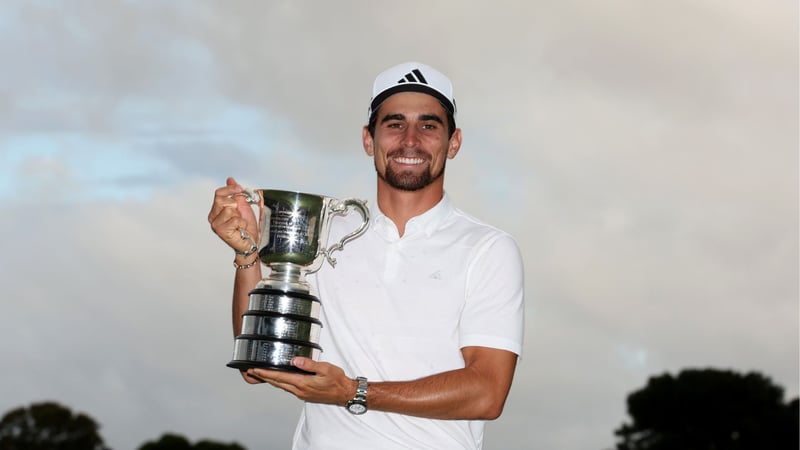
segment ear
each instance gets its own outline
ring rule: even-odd
[[[455,157],[459,150],[462,142],[462,138],[461,129],[457,128],[449,140],[448,147],[449,145],[447,155],[448,159],[452,159]]]
[[[372,137],[370,134],[367,126],[364,126],[362,130],[362,143],[365,151],[370,157],[374,156],[374,142]]]

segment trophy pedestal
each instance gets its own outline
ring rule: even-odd
[[[322,350],[318,343],[322,324],[319,319],[320,303],[318,298],[308,292],[294,292],[267,287],[268,283],[261,283],[249,294],[250,298],[248,309],[243,315],[242,330],[241,334],[235,338],[233,359],[226,366],[242,370],[250,368],[261,368],[302,373],[309,373],[291,365],[291,361],[294,356],[304,356],[317,361]]]

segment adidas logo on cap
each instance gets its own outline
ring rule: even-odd
[[[398,84],[407,82],[418,82],[422,84],[428,84],[426,80],[422,74],[419,69],[413,69],[413,70],[404,76],[404,77],[397,81]]]
[[[408,62],[393,67],[383,72],[376,77],[373,87],[373,94],[369,109],[368,116],[371,117],[372,113],[391,95],[401,92],[419,92],[428,94],[436,98],[443,105],[446,110],[455,116],[456,112],[456,105],[451,81],[440,72],[424,64],[413,62]]]

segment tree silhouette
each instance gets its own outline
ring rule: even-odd
[[[108,450],[98,432],[98,424],[90,417],[84,413],[74,414],[69,409],[54,402],[42,402],[33,404],[26,408],[22,407],[7,412],[0,421],[0,450]]]
[[[246,450],[245,448],[236,443],[226,444],[210,440],[201,440],[192,445],[188,439],[180,435],[169,433],[165,433],[156,441],[150,441],[141,445],[138,450]]]
[[[246,450],[245,447],[241,446],[237,443],[225,444],[210,440],[201,440],[194,444],[193,450]]]
[[[140,446],[138,450],[191,450],[192,446],[188,439],[182,436],[170,433],[164,433],[159,440],[146,442]]]
[[[729,370],[705,369],[685,369],[675,377],[665,374],[650,378],[645,387],[630,394],[627,399],[628,413],[633,420],[614,431],[620,440],[615,447],[620,450],[798,450],[800,432],[797,398],[784,404],[782,388],[773,384],[769,378],[754,372],[742,375]]]

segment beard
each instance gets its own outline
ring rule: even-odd
[[[386,167],[385,173],[381,173],[376,166],[376,172],[379,178],[395,189],[406,191],[418,191],[428,186],[439,178],[443,176],[445,168],[446,161],[444,161],[441,168],[437,173],[433,173],[429,170],[425,171],[420,174],[416,174],[410,170],[398,171],[390,166]]]

